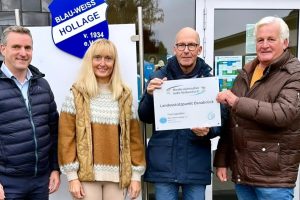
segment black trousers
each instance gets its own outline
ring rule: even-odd
[[[41,176],[31,177],[20,177],[8,176],[1,174],[0,177],[0,182],[4,188],[5,200],[49,200],[49,175],[48,173],[46,174]]]

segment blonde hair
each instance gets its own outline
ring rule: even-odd
[[[98,95],[100,91],[98,84],[97,79],[94,73],[92,63],[94,56],[98,55],[103,56],[110,56],[114,60],[114,64],[113,69],[109,83],[109,86],[112,92],[114,100],[116,100],[120,97],[124,87],[128,87],[124,83],[121,78],[119,62],[117,50],[115,45],[109,40],[103,39],[99,39],[94,41],[88,49],[85,54],[82,61],[81,68],[77,80],[75,81],[75,85],[87,93],[90,98],[94,97]]]

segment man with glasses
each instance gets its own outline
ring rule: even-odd
[[[217,176],[222,182],[228,180],[227,169],[229,166],[232,171],[232,180],[235,184],[236,192],[239,200],[267,200],[271,199],[286,200],[292,200],[294,196],[294,189],[298,171],[300,158],[300,63],[298,59],[292,55],[288,49],[289,41],[289,29],[287,25],[281,18],[275,17],[265,17],[256,24],[254,30],[256,41],[256,46],[257,58],[244,66],[242,71],[237,77],[231,90],[220,92],[217,97],[217,101],[230,107],[230,119],[225,132],[221,135],[215,157],[214,165],[217,169]]]
[[[205,187],[211,183],[211,146],[210,139],[216,136],[218,129],[212,128],[213,131],[206,127],[201,127],[189,129],[159,131],[155,131],[154,118],[153,91],[160,88],[164,81],[171,80],[195,78],[206,77],[210,76],[211,67],[206,64],[203,59],[198,57],[202,49],[200,42],[199,34],[194,29],[187,27],[180,30],[177,34],[175,39],[174,52],[175,56],[171,57],[168,61],[167,65],[157,71],[151,76],[145,92],[140,102],[138,112],[140,118],[143,122],[153,124],[153,133],[148,144],[147,151],[147,168],[143,180],[154,183],[156,200],[177,200],[179,197],[179,188],[181,188],[183,199],[188,200],[205,200]]]

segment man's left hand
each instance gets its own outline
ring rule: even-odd
[[[60,185],[60,175],[59,171],[54,170],[54,171],[51,172],[49,179],[49,194],[53,193],[57,191]]]

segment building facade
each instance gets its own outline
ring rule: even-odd
[[[143,11],[144,58],[146,62],[157,66],[167,62],[167,58],[172,56],[175,36],[176,32],[180,29],[187,26],[195,28],[200,33],[203,50],[201,57],[214,68],[214,74],[218,74],[217,67],[218,62],[217,58],[223,58],[230,56],[240,59],[240,66],[256,55],[248,49],[252,47],[248,42],[247,27],[256,22],[264,16],[273,15],[280,16],[286,21],[290,28],[290,48],[295,55],[299,57],[299,13],[300,7],[299,0],[263,0],[247,0],[237,3],[233,0],[174,0],[170,1],[160,0],[143,0],[138,1],[130,0],[107,0],[108,7],[107,14],[107,19],[109,24],[122,24],[133,23],[137,24],[137,7],[142,5]],[[51,14],[48,7],[52,0],[0,0],[0,35],[7,26],[16,25],[16,9],[18,9],[20,24],[28,27],[35,26],[51,26]],[[233,184],[229,182],[221,184],[213,174],[213,184],[207,188],[207,199],[225,199],[232,200],[236,199]],[[52,200],[57,199],[67,200],[71,198],[68,194],[66,179],[62,178],[62,186],[59,193],[51,196]],[[151,184],[145,184],[143,199],[154,199],[153,194],[153,188]],[[149,138],[151,134],[151,126],[145,124],[145,137]],[[297,186],[295,193],[295,200],[299,200],[299,186]],[[217,140],[213,140],[213,150],[216,146]],[[226,83],[230,88],[230,81]],[[297,183],[299,185],[299,179]]]

